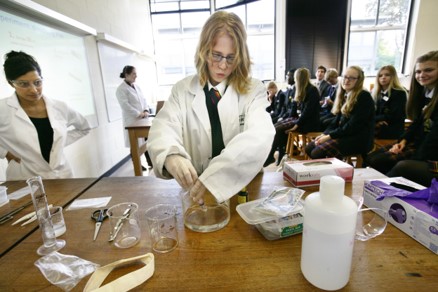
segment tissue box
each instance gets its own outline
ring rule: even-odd
[[[354,167],[346,163],[335,158],[324,158],[326,159],[321,159],[298,161],[289,161],[285,162],[283,172],[283,177],[290,182],[296,187],[302,187],[316,185],[320,185],[320,177],[327,175],[336,175],[342,177],[347,182],[352,182]]]
[[[379,195],[383,193],[383,190],[371,184],[371,180],[365,180],[363,196],[365,205],[371,208],[379,208],[388,211],[388,220],[390,223],[416,240],[436,254],[438,254],[438,205],[431,209],[431,205],[424,200],[413,199],[392,197],[387,197],[380,201],[375,200]],[[377,179],[388,184],[394,182],[410,186],[420,190],[425,188],[425,187],[401,177],[395,177],[391,178]]]

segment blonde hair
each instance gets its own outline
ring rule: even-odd
[[[275,89],[277,92],[278,88],[275,82],[274,81],[270,81],[268,84],[267,88],[268,90],[271,89]]]
[[[324,80],[328,81],[329,79],[333,78],[337,78],[339,76],[338,71],[334,68],[329,68],[326,72],[324,76]]]
[[[358,66],[348,66],[347,70],[351,69],[357,72],[358,78],[354,87],[347,98],[346,91],[343,86],[340,86],[332,109],[332,113],[336,116],[339,112],[348,117],[357,101],[358,96],[363,89],[363,85],[365,77],[362,68]]]
[[[409,92],[409,96],[406,109],[407,117],[412,120],[416,118],[421,112],[423,110],[425,120],[429,119],[436,106],[438,98],[438,78],[435,82],[434,88],[435,88],[433,95],[430,101],[427,106],[423,109],[422,108],[421,98],[424,94],[424,86],[419,84],[415,77],[416,65],[419,63],[423,63],[429,61],[434,61],[438,63],[438,50],[434,51],[431,51],[417,58],[415,64],[411,78],[411,83]]]
[[[397,72],[394,66],[390,65],[388,65],[381,67],[378,71],[376,76],[375,83],[372,93],[372,96],[375,101],[379,98],[379,94],[382,90],[382,87],[379,82],[379,76],[383,70],[387,70],[388,71],[391,78],[390,81],[388,88],[388,93],[389,97],[391,95],[391,91],[393,88],[406,91],[405,90],[401,84],[398,77]]]
[[[306,68],[299,68],[295,71],[294,75],[296,91],[295,90],[295,95],[294,99],[299,102],[303,102],[306,96],[306,89],[307,87],[310,83],[310,71]]]
[[[218,37],[225,35],[229,36],[233,41],[235,52],[234,59],[233,70],[228,79],[228,84],[232,85],[238,93],[243,94],[249,92],[250,78],[250,72],[251,62],[247,45],[247,35],[243,24],[240,18],[234,13],[223,11],[217,11],[208,18],[207,22],[203,26],[195,56],[195,63],[200,80],[201,86],[205,86],[209,79],[208,61],[211,57],[212,51]]]

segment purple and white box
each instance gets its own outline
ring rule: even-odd
[[[394,197],[386,197],[382,200],[378,201],[376,200],[384,191],[370,182],[375,181],[380,181],[387,184],[396,183],[412,187],[419,190],[425,189],[425,187],[402,177],[387,178],[372,180],[365,180],[363,195],[365,205],[371,208],[379,208],[388,211],[388,222],[401,230],[436,254],[438,254],[438,204],[429,204],[426,200]]]

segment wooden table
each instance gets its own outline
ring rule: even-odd
[[[148,137],[149,130],[152,124],[153,118],[148,118],[144,119],[140,119],[130,125],[124,128],[128,130],[130,145],[130,152],[134,167],[134,172],[136,176],[142,176],[143,174],[140,157],[147,151],[147,144],[144,138]],[[139,138],[143,138],[140,141]]]
[[[138,287],[133,291],[314,291],[318,290],[305,280],[300,269],[300,260],[302,235],[297,235],[279,240],[269,241],[264,238],[255,227],[245,223],[235,211],[236,198],[231,198],[231,220],[225,228],[211,233],[197,233],[183,227],[182,214],[178,214],[179,245],[176,250],[166,254],[155,254],[155,273],[150,279]],[[181,212],[179,196],[180,187],[173,181],[165,181],[150,177],[133,177],[131,178],[104,178],[83,194],[80,198],[88,198],[113,195],[110,205],[126,201],[133,201],[139,203],[143,235],[139,244],[129,249],[118,249],[107,242],[109,231],[109,222],[105,221],[96,242],[91,241],[95,224],[90,218],[92,210],[88,209],[65,212],[67,231],[62,237],[67,243],[60,253],[72,255],[103,265],[125,258],[141,255],[151,251],[149,238],[145,231],[143,214],[145,209],[157,203],[164,202],[176,204]],[[393,226],[389,225],[382,235],[367,242],[355,242],[354,253],[350,281],[343,291],[435,291],[438,284],[438,257],[426,248]],[[40,233],[35,232],[6,255],[0,259],[0,291],[26,291],[30,290],[59,291],[56,287],[50,284],[33,264],[39,258],[35,251],[42,243]],[[248,187],[250,200],[266,196],[277,186],[290,186],[282,178],[282,173],[266,172],[258,175]],[[355,169],[354,183],[347,185],[346,192],[356,198],[362,195],[363,179],[382,177],[380,173],[373,170]],[[72,291],[82,291],[89,277],[85,277]],[[110,276],[111,280],[131,269],[127,268],[119,270]],[[318,190],[318,187],[308,187],[307,194]]]
[[[49,204],[51,204],[64,207],[77,197],[93,183],[97,179],[88,178],[83,179],[71,179],[49,180],[43,180],[43,182],[48,199]],[[21,227],[21,223],[13,226],[11,224],[23,216],[35,210],[33,204],[32,204],[13,216],[13,219],[5,223],[0,225],[0,232],[1,236],[0,245],[0,258],[27,236],[36,230],[38,226],[38,222],[36,221]],[[10,200],[8,204],[0,207],[0,217],[5,214],[19,207],[32,200],[30,194],[18,200]],[[28,185],[23,181],[8,181],[1,185],[8,187],[7,193],[9,194]]]

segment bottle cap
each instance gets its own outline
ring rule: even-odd
[[[345,185],[345,181],[342,177],[331,175],[327,175],[329,176],[323,176],[320,181],[320,192],[321,200],[325,202],[337,202],[341,201],[344,194]]]

